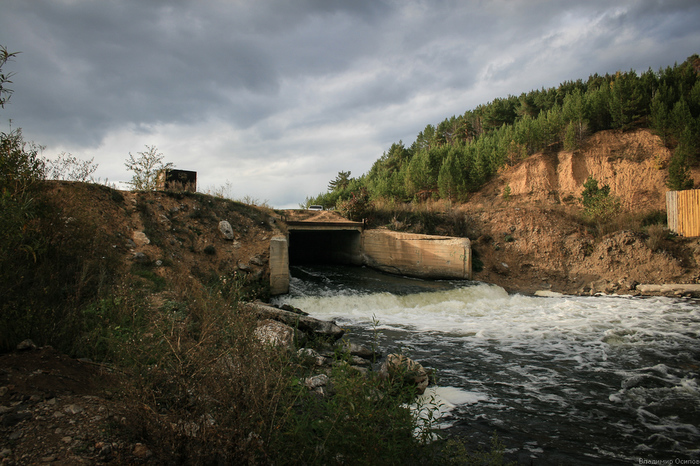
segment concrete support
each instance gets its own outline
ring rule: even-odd
[[[279,235],[271,238],[270,243],[270,257],[269,261],[270,273],[270,291],[272,295],[278,295],[288,293],[290,282],[289,261],[288,242],[285,236]]]
[[[472,275],[470,239],[460,238],[402,233],[385,230],[365,230],[362,236],[362,246],[363,262],[368,266],[390,273],[426,278],[463,279],[471,279]]]
[[[301,263],[305,260],[315,263],[325,263],[365,265],[388,273],[432,279],[472,279],[472,269],[471,244],[469,239],[463,238],[402,233],[385,230],[345,231],[309,231],[293,231],[290,238],[283,236],[275,236],[270,241],[270,288],[273,295],[288,293],[290,281],[289,270],[289,242],[293,242],[294,263]]]

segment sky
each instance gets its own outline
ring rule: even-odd
[[[297,208],[309,197],[322,193],[341,170],[361,176],[396,141],[410,145],[424,128],[493,100],[598,74],[666,68],[700,51],[700,0],[563,0],[196,0],[0,0],[0,45],[20,54],[1,71],[14,73],[11,99],[0,112],[0,131],[21,127],[25,138],[44,146],[44,157],[51,159],[64,152],[99,165],[94,175],[102,182],[117,183],[132,179],[124,161],[154,145],[176,168],[198,171],[198,190],[281,208]]]

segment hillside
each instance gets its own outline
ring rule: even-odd
[[[573,294],[586,294],[598,292],[636,293],[635,285],[639,283],[697,283],[700,276],[700,240],[666,236],[656,243],[650,242],[648,224],[665,221],[666,167],[672,155],[658,137],[646,129],[631,132],[607,131],[597,133],[587,140],[582,148],[574,152],[560,151],[536,154],[503,171],[460,208],[473,219],[477,238],[473,247],[484,265],[483,270],[475,274],[475,279],[501,285],[512,291],[532,292],[543,289]],[[584,181],[590,176],[611,187],[611,195],[619,197],[623,210],[616,219],[603,225],[592,225],[582,220],[580,199]],[[700,172],[696,169],[691,173],[696,183],[700,180]],[[503,192],[507,185],[511,191],[510,199],[504,199]]]
[[[194,193],[141,193],[116,191],[99,185],[51,181],[42,187],[49,210],[40,230],[49,236],[48,249],[37,258],[41,270],[27,282],[26,271],[16,278],[26,289],[17,302],[50,303],[55,321],[37,321],[29,334],[44,348],[4,354],[0,359],[0,459],[29,463],[73,464],[77,462],[162,463],[176,458],[211,457],[214,447],[248,458],[266,453],[251,443],[251,431],[234,428],[240,422],[256,430],[262,421],[249,420],[249,408],[224,410],[243,417],[229,425],[208,428],[206,418],[197,418],[198,409],[212,410],[209,393],[227,397],[230,406],[255,406],[268,396],[276,407],[276,384],[266,377],[276,373],[274,352],[259,362],[249,361],[261,348],[250,352],[250,331],[238,332],[239,342],[226,332],[217,337],[219,322],[239,313],[227,300],[266,298],[269,239],[284,229],[276,212]],[[649,130],[638,130],[630,132],[609,131],[595,134],[577,152],[553,151],[536,154],[500,172],[467,202],[453,207],[445,218],[463,218],[475,252],[475,279],[501,285],[510,291],[528,293],[544,290],[576,294],[611,293],[636,294],[637,283],[699,283],[700,239],[664,235],[655,239],[648,226],[663,220],[666,169],[671,154]],[[590,175],[611,187],[611,194],[620,198],[623,209],[615,220],[599,225],[583,219],[579,200],[584,182]],[[204,365],[223,357],[235,366],[242,386],[203,371]],[[67,358],[64,352],[122,361],[114,366]],[[209,428],[211,436],[201,443],[189,429]],[[223,220],[229,222],[234,233],[227,239],[218,227]],[[21,325],[30,316],[22,315],[12,324],[18,333],[30,329]],[[208,394],[195,401],[189,394],[199,391]],[[188,444],[180,453],[173,448],[184,441]],[[694,181],[700,180],[700,171],[693,171]],[[448,232],[450,224],[435,226]],[[248,328],[245,319],[236,328]]]

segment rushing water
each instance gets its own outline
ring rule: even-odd
[[[348,330],[353,341],[366,344],[375,342],[384,353],[403,351],[427,367],[438,370],[438,386],[432,393],[441,400],[446,412],[442,422],[447,433],[461,436],[470,447],[485,446],[495,431],[506,446],[508,458],[525,464],[657,464],[660,459],[676,464],[700,464],[700,305],[697,301],[663,298],[601,297],[538,297],[509,294],[500,287],[476,282],[427,281],[389,276],[365,268],[320,267],[293,269],[292,291],[277,301],[292,304],[318,318],[332,320]]]

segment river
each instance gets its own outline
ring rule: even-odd
[[[275,299],[279,303],[289,303],[320,319],[333,320],[348,331],[351,341],[367,345],[376,344],[384,354],[402,351],[425,366],[438,370],[438,384],[427,393],[440,401],[444,433],[461,437],[470,448],[487,447],[494,432],[506,446],[507,458],[523,464],[657,464],[661,460],[677,464],[700,464],[700,304],[696,300],[615,296],[578,297],[574,296],[539,297],[511,294],[497,286],[476,282],[452,281],[428,281],[387,275],[365,268],[331,266],[293,267],[290,294]]]

